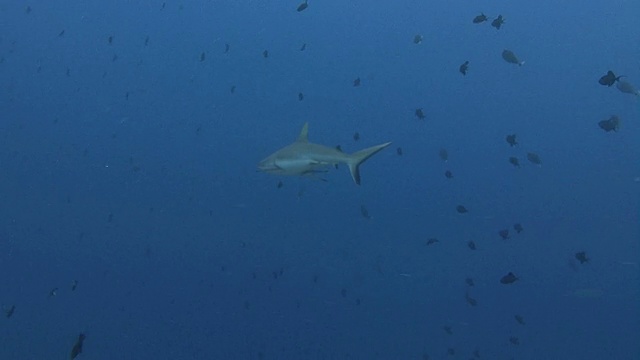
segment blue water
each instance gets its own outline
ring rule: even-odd
[[[298,1],[85,1],[0,1],[0,303],[5,311],[15,304],[14,315],[0,317],[0,359],[67,359],[79,333],[87,334],[80,359],[470,359],[476,350],[482,359],[640,359],[640,99],[597,83],[609,69],[640,86],[639,1],[553,1],[521,2],[310,0],[308,9],[297,13]],[[309,140],[350,152],[388,141],[394,143],[361,166],[362,185],[354,185],[344,164],[315,177],[279,177],[255,171],[258,161],[295,140],[303,124],[309,121]],[[500,30],[470,21],[481,12],[508,19]],[[618,132],[604,132],[597,124],[615,114],[623,121]],[[510,49],[526,63],[520,67],[503,61],[502,49]],[[520,279],[506,286],[499,279],[511,271]],[[528,151],[539,154],[541,167],[525,159]],[[510,148],[504,137],[516,132],[519,145]],[[584,250],[590,260],[581,265],[574,254]],[[466,77],[457,71],[465,60],[470,62]],[[450,154],[446,163],[437,155],[443,147]],[[510,238],[503,241],[497,232],[510,228]],[[521,168],[508,164],[510,156],[519,157]],[[427,118],[420,120],[413,113],[422,107]],[[456,205],[464,205],[470,212],[457,214]],[[421,44],[412,43],[416,33],[425,37]],[[521,222],[524,232],[515,234],[514,225]]]

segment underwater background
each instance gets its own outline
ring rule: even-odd
[[[310,1],[305,9],[300,0],[154,1],[5,1],[0,1],[0,267],[0,359],[376,359],[640,359],[640,97],[597,82],[610,70],[627,83],[640,85],[640,2],[635,0],[589,1]],[[344,163],[308,177],[279,177],[257,171],[258,161],[295,140],[305,122],[309,123],[309,141],[351,152],[389,141],[394,143],[361,166],[362,184],[355,186]],[[507,48],[525,63],[519,67],[500,56]],[[599,123],[616,115],[621,125],[608,132]],[[72,351],[80,333],[86,336],[80,353]],[[501,27],[491,26],[499,13],[506,19]],[[458,67],[469,60],[466,76]],[[483,12],[488,21],[471,21]],[[517,145],[504,140],[516,133]]]

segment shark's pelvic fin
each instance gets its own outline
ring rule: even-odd
[[[354,181],[357,185],[360,185],[360,179],[359,166],[368,159],[375,154],[385,148],[391,144],[391,141],[386,143],[364,149],[350,155],[347,164],[349,168],[352,177]]]
[[[308,141],[308,122],[306,122],[303,127],[296,141],[298,142],[302,142],[307,143]]]

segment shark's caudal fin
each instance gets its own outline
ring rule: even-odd
[[[349,155],[349,159],[347,162],[351,175],[354,181],[358,185],[360,185],[360,179],[359,166],[368,159],[375,154],[385,148],[391,144],[391,141],[383,144],[364,149]]]

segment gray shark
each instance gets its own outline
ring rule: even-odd
[[[324,168],[342,163],[347,164],[354,182],[359,186],[360,180],[359,166],[372,156],[391,144],[391,142],[389,142],[361,150],[352,154],[347,154],[338,149],[308,142],[308,123],[305,123],[296,141],[291,144],[280,149],[261,161],[258,165],[259,171],[272,174],[294,176],[308,176],[313,175],[319,172],[324,172]]]

